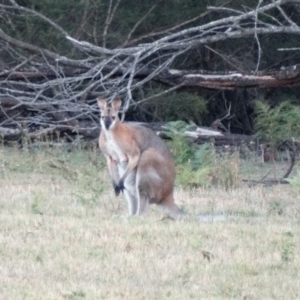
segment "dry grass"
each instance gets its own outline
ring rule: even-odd
[[[126,207],[122,197],[116,199],[112,193],[102,159],[97,151],[67,153],[50,149],[32,152],[0,148],[0,278],[0,299],[7,299],[290,299],[300,299],[298,270],[300,266],[299,192],[288,185],[265,188],[259,187],[253,188],[241,187],[227,191],[220,188],[204,188],[187,191],[177,188],[175,194],[178,204],[191,214],[226,213],[255,218],[246,218],[239,221],[213,222],[200,222],[193,218],[178,222],[166,219],[153,206],[147,215],[140,217],[127,217]],[[244,172],[250,168],[243,164]],[[255,165],[263,173],[261,166]]]

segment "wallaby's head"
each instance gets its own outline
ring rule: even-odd
[[[120,121],[118,114],[120,108],[122,103],[120,99],[116,99],[111,102],[113,103],[108,104],[105,99],[98,98],[100,99],[97,99],[99,107],[100,107],[101,116],[100,120],[101,126],[107,130],[113,129]]]

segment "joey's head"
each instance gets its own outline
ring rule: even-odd
[[[107,104],[106,100],[102,99],[98,98],[100,99],[97,99],[101,114],[100,123],[102,128],[105,128],[106,130],[110,130],[114,128],[120,121],[118,114],[122,103],[120,99],[117,99],[113,100],[111,104]]]

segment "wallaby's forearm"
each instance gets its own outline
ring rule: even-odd
[[[114,160],[109,156],[107,156],[107,163],[110,175],[112,181],[116,196],[118,196],[122,190],[120,190],[116,188],[118,186],[120,179],[120,178],[118,170],[118,165],[116,161]]]

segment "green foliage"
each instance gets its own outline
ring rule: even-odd
[[[294,105],[287,101],[282,102],[276,107],[272,108],[267,104],[261,101],[256,101],[255,106],[255,110],[257,115],[255,120],[256,134],[258,138],[263,138],[268,140],[273,150],[274,150],[284,141],[290,140],[293,138],[298,139],[300,136],[300,126],[299,122],[300,118],[300,106]]]
[[[204,186],[208,186],[210,182],[210,178],[211,170],[212,172],[211,166],[206,166],[198,169],[194,169],[190,163],[187,163],[182,165],[178,165],[176,169],[177,173],[176,182],[177,185],[180,185],[185,188],[190,188]]]
[[[196,147],[196,151],[193,154],[191,158],[191,164],[193,168],[193,170],[197,170],[201,168],[203,168],[204,169],[214,164],[215,158],[215,153],[212,144],[206,143],[198,147]]]
[[[172,93],[169,95],[165,96],[160,105],[163,106],[163,112],[166,119],[180,120],[191,121],[196,123],[200,125],[203,117],[207,112],[207,107],[206,109],[207,101],[203,97],[193,94],[185,92],[178,93]]]
[[[166,126],[167,131],[163,132],[172,140],[169,144],[174,158],[175,164],[184,164],[188,162],[191,158],[192,157],[195,150],[195,146],[193,142],[184,135],[184,132],[189,129],[189,125],[182,121],[175,121],[173,122],[169,122]]]
[[[176,166],[177,175],[176,180],[176,184],[183,186],[185,188],[189,188],[203,186],[208,186],[212,184],[215,184],[225,189],[226,191],[238,187],[240,182],[239,177],[240,165],[238,153],[234,153],[230,155],[217,156],[212,145],[207,143],[199,146],[194,143],[183,134],[192,127],[181,121],[169,122],[166,127],[168,131],[164,132],[171,140],[169,146],[173,155]]]
[[[172,139],[169,143],[170,148],[173,155],[176,166],[177,177],[176,178],[176,183],[185,187],[190,187],[205,186],[209,184],[210,173],[212,172],[214,150],[210,144],[206,144],[199,146],[194,143],[184,135],[184,132],[191,127],[182,121],[178,121],[176,122],[168,122],[167,127],[168,131],[165,133]]]
[[[171,92],[164,95],[153,99],[141,104],[140,105],[137,113],[143,113],[147,110],[147,115],[151,115],[153,120],[163,120],[167,121],[182,120],[188,122],[193,122],[200,125],[202,120],[207,112],[207,101],[202,97],[196,94],[185,92]],[[145,95],[140,95],[144,98],[163,92],[163,90],[159,88],[155,87],[150,90],[146,91]]]

